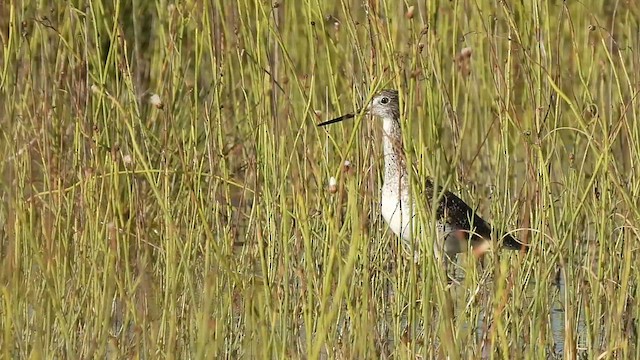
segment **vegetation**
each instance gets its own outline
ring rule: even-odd
[[[24,1],[0,2],[0,198],[0,353],[2,358],[480,358],[640,358],[640,240],[640,129],[639,125],[640,5],[632,1],[443,1],[408,3],[385,0],[299,1],[262,0],[216,1]],[[382,168],[379,123],[366,116],[324,129],[314,124],[353,110],[382,88],[400,89],[406,154],[412,167],[414,196],[419,199],[421,184],[428,175],[462,197],[499,228],[532,245],[528,254],[496,250],[481,260],[460,254],[455,272],[460,284],[447,285],[440,264],[425,250],[417,262],[406,253],[378,214]],[[427,204],[418,204],[422,224],[434,224]],[[432,243],[435,230],[422,235],[424,246]]]

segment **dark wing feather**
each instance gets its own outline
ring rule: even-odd
[[[436,213],[437,219],[456,229],[462,230],[467,233],[466,237],[472,236],[471,239],[479,237],[487,240],[491,240],[492,225],[482,218],[461,199],[449,191],[445,191],[439,201]],[[526,245],[521,243],[512,236],[507,234],[503,238],[503,247],[514,250],[527,249]],[[427,189],[430,200],[434,193],[433,185],[429,183]]]
[[[440,200],[438,205],[437,215],[439,219],[454,228],[470,232],[472,234],[487,239],[491,239],[491,225],[479,216],[461,199],[449,191],[445,191]]]

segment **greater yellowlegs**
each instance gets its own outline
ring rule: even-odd
[[[398,94],[397,90],[383,90],[374,97],[364,111],[383,120],[383,129],[384,181],[381,198],[381,213],[391,230],[408,244],[412,242],[412,220],[415,216],[415,210],[412,204],[415,200],[424,201],[427,207],[434,203],[433,196],[438,196],[436,214],[438,239],[434,242],[437,256],[443,251],[451,259],[458,253],[465,252],[470,245],[473,252],[479,255],[492,248],[492,226],[478,215],[474,210],[458,197],[449,191],[443,191],[434,185],[430,179],[426,179],[426,186],[420,199],[410,199],[409,177],[407,173],[400,121]],[[501,241],[503,248],[515,250],[526,250],[528,246],[520,242],[509,234],[503,234]],[[359,111],[317,124],[321,127],[355,117]],[[419,227],[414,226],[414,231]]]

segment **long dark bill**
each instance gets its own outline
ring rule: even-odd
[[[356,113],[349,113],[344,115],[343,115],[334,119],[330,120],[317,124],[317,126],[323,126],[332,124],[343,121],[349,119],[354,118],[356,115]]]

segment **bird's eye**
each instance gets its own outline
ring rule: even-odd
[[[380,101],[381,104],[387,104],[389,102],[389,98],[387,97],[383,97]]]

